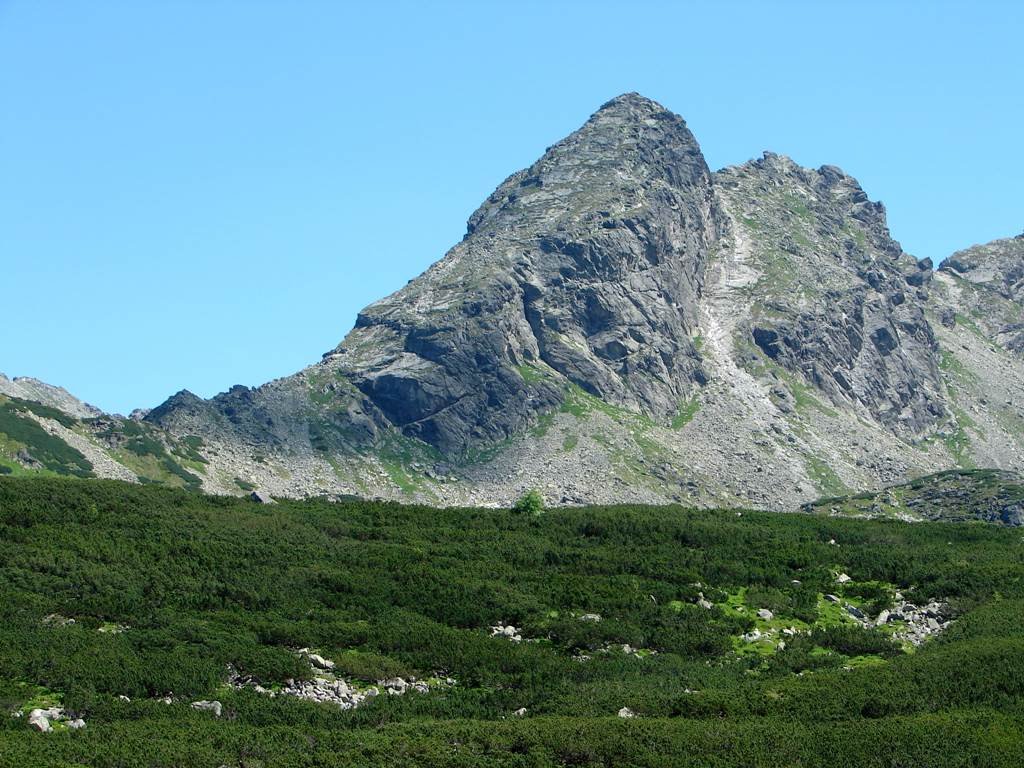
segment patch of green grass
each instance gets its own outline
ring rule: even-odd
[[[853,238],[857,245],[862,250],[866,250],[868,245],[866,236],[863,230],[858,226],[854,224],[845,224],[843,230]]]
[[[578,435],[574,434],[569,434],[565,436],[563,443],[563,451],[567,452],[571,452],[575,448],[578,443]]]
[[[420,467],[440,461],[440,454],[431,446],[400,434],[390,434],[374,453],[391,482],[399,488],[403,494],[411,497],[422,496],[432,500],[435,496]]]
[[[541,438],[546,435],[546,434],[554,422],[554,414],[549,412],[538,415],[537,423],[529,430],[531,435],[536,438]]]
[[[960,313],[956,313],[955,318],[957,324],[962,326],[968,330],[975,336],[989,346],[994,342],[987,336],[973,319]]]
[[[62,695],[43,686],[23,681],[16,681],[5,688],[6,688],[0,696],[5,710],[12,710],[20,713],[24,716],[34,709],[45,709],[62,706],[63,700]]]
[[[207,460],[200,452],[200,448],[206,447],[201,437],[193,435],[183,437],[179,445],[175,446],[174,453],[184,460],[191,462],[196,465],[204,465],[209,464]]]
[[[752,374],[762,378],[773,374],[783,381],[791,394],[797,411],[802,412],[813,409],[831,418],[838,418],[839,414],[835,409],[823,403],[817,396],[817,390],[803,381],[796,375],[778,363],[768,358],[760,348],[747,337],[743,337],[741,346],[755,354],[754,362],[747,362],[745,366]]]
[[[239,477],[235,477],[234,480],[235,485],[241,490],[246,492],[250,492],[256,490],[256,485]]]
[[[701,405],[699,398],[695,396],[681,404],[678,412],[671,422],[672,429],[679,430],[686,426],[693,418],[700,409]]]
[[[785,205],[788,210],[800,218],[808,222],[812,222],[814,218],[813,214],[809,208],[805,199],[797,195],[790,193],[783,193],[783,200]]]
[[[810,249],[814,247],[814,243],[800,231],[793,231],[791,235],[794,241],[799,245],[805,249]]]
[[[526,383],[531,384],[542,381],[548,378],[548,374],[543,370],[536,366],[527,364],[528,365],[518,365],[514,366],[516,370]]]
[[[959,407],[953,405],[952,409],[954,416],[954,431],[942,435],[942,440],[951,455],[960,467],[967,468],[974,468],[975,466],[971,453],[971,441],[967,431],[970,428],[976,428],[975,422]]]
[[[565,399],[560,409],[563,413],[570,413],[578,418],[584,418],[588,413],[601,412],[618,423],[635,428],[645,429],[656,426],[654,421],[644,413],[632,411],[606,402],[598,397],[587,392],[575,384],[571,384],[567,387]]]
[[[805,456],[804,461],[807,472],[816,487],[822,494],[835,496],[847,494],[851,491],[830,466],[823,461],[813,456]]]
[[[955,355],[953,352],[947,349],[943,349],[940,358],[940,369],[947,373],[951,374],[958,382],[969,385],[977,383],[978,379],[977,375],[966,367]]]
[[[795,405],[797,409],[805,409],[813,408],[826,415],[833,418],[838,418],[839,414],[836,410],[823,404],[816,395],[814,389],[810,386],[800,381],[794,376],[787,372],[785,377],[790,391],[793,396]]]

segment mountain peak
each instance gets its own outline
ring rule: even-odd
[[[608,215],[642,207],[652,186],[663,182],[679,191],[704,182],[710,174],[697,141],[682,118],[659,104],[636,93],[626,93],[604,104],[577,130],[552,146],[534,164],[507,178],[468,220],[467,236],[487,227],[506,231],[541,224],[550,231],[578,225],[577,219],[603,211]]]
[[[614,112],[635,114],[642,113],[654,114],[658,113],[669,112],[666,108],[657,102],[636,92],[626,92],[606,102],[598,109],[598,113],[610,113]]]

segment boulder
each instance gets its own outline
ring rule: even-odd
[[[198,711],[205,711],[212,712],[215,717],[220,717],[222,713],[222,704],[218,701],[213,701],[201,700],[192,703],[191,707]]]
[[[40,732],[48,732],[52,730],[49,714],[49,710],[33,709],[29,715],[28,722],[29,726]]]
[[[310,653],[307,657],[312,665],[322,670],[329,671],[335,669],[335,662],[329,660],[318,654]]]

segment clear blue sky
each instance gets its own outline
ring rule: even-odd
[[[0,343],[0,371],[56,382],[109,411],[155,405],[182,387],[207,397],[236,383],[256,385],[313,363],[348,332],[360,307],[404,285],[461,238],[469,213],[510,173],[528,164],[615,94],[635,89],[685,116],[713,168],[742,162],[770,148],[806,165],[836,164],[858,177],[871,197],[886,202],[892,232],[910,253],[939,260],[956,249],[1023,230],[1024,171],[1020,134],[1024,119],[1024,14],[1017,3],[833,2],[795,3],[574,2],[454,3],[233,2],[0,0],[0,269],[4,314]]]

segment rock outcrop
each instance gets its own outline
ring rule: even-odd
[[[889,518],[910,521],[985,522],[1008,526],[1024,526],[1024,479],[1016,473],[994,470],[951,470],[883,489],[875,494],[863,493],[852,496],[820,500],[804,505],[802,511],[826,515],[872,518]]]
[[[959,305],[962,314],[968,321],[977,324],[993,342],[1024,356],[1024,233],[1015,237],[996,241],[957,252],[944,261],[940,268],[943,274],[952,279],[958,287]],[[952,326],[956,320],[955,312],[947,323]]]
[[[938,363],[938,347],[924,310],[932,273],[930,261],[920,262],[905,253],[889,234],[883,204],[870,201],[857,181],[832,165],[813,170],[801,168],[787,158],[768,153],[761,159],[716,174],[716,185],[752,246],[751,266],[758,274],[751,286],[750,337],[764,355],[824,394],[832,403],[861,410],[871,419],[908,438],[926,433],[946,416]]]
[[[57,409],[63,412],[80,419],[92,418],[102,415],[101,410],[75,397],[64,388],[51,385],[30,377],[17,377],[10,379],[0,372],[0,394],[25,400],[34,401]]]

